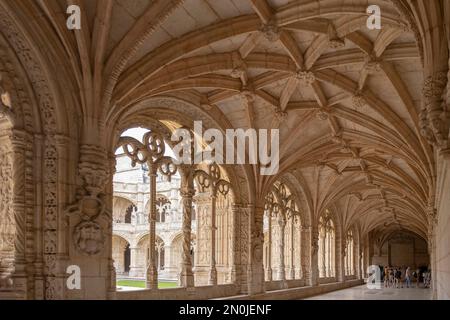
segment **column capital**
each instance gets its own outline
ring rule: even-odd
[[[182,188],[181,187],[180,192],[181,197],[186,198],[193,198],[195,196],[196,192],[194,188]]]
[[[209,194],[205,192],[199,192],[201,193],[196,193],[194,197],[194,201],[200,204],[202,204],[209,203],[210,199]]]

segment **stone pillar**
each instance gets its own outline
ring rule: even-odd
[[[217,199],[215,193],[212,192],[211,197],[211,218],[210,241],[211,239],[210,248],[210,258],[211,256],[210,263],[209,277],[208,284],[211,285],[217,285],[217,280],[216,257],[216,229],[217,231],[216,224],[216,201]]]
[[[312,250],[311,259],[311,286],[315,286],[319,285],[319,263],[318,265],[319,259],[318,255],[319,249],[319,233],[316,229],[312,229],[311,234],[311,246]]]
[[[185,187],[180,190],[182,201],[183,209],[182,222],[183,239],[182,250],[182,261],[180,277],[180,286],[189,288],[194,286],[194,278],[192,270],[191,253],[191,241],[192,209],[192,203],[195,192],[193,185],[193,180],[191,174],[187,175],[183,174],[182,179],[186,179],[188,181],[182,181],[181,184]]]
[[[146,275],[146,285],[148,289],[158,289],[158,270],[156,258],[156,217],[157,213],[156,202],[156,192],[157,168],[149,163],[150,194],[149,205],[149,254],[148,265]]]
[[[355,252],[356,248],[354,239],[352,239],[351,253],[350,266],[350,271],[351,275],[356,275],[356,271],[355,264],[356,263],[355,258]]]
[[[203,286],[208,284],[210,263],[210,221],[211,223],[210,214],[210,198],[208,194],[204,193],[195,194],[194,200],[197,206],[197,232],[195,260],[194,273],[195,285],[199,285]]]
[[[137,261],[138,253],[139,255],[139,248],[137,247],[130,247],[130,267],[129,276],[132,277],[138,277],[139,275],[139,269]]]
[[[313,251],[311,249],[312,245],[311,238],[311,226],[301,226],[301,243],[300,260],[302,272],[302,277],[305,285],[312,285],[312,279],[311,274],[312,272],[311,267],[311,263]],[[314,250],[314,246],[312,249]]]
[[[273,280],[272,261],[272,214],[273,213],[269,212],[268,217],[268,239],[267,248],[268,248],[267,253],[267,257],[266,276],[266,281],[271,281]]]
[[[333,262],[336,267],[332,246],[332,234],[330,233],[328,233],[326,239],[326,244],[328,252],[326,255],[327,262],[326,267],[327,277],[332,277],[333,275],[332,268]]]
[[[290,232],[290,236],[291,240],[290,241],[290,258],[289,275],[289,279],[293,280],[294,279],[295,279],[294,257],[294,218],[291,218]]]
[[[112,172],[112,155],[108,154],[103,147],[96,144],[82,144],[80,148],[78,171],[79,182],[76,192],[76,201],[70,205],[65,207],[65,221],[61,220],[70,231],[68,247],[69,254],[67,264],[83,266],[81,276],[83,285],[81,290],[66,290],[66,299],[113,299],[115,292],[115,272],[112,257]],[[99,134],[93,127],[93,131],[88,130],[83,133],[87,136],[93,135],[98,140]],[[58,150],[58,154],[67,154],[67,150],[63,151]],[[64,170],[63,167],[57,170]],[[90,244],[85,246],[86,242]]]
[[[324,277],[326,277],[327,272],[325,271],[327,270],[326,263],[326,234],[325,232],[321,234],[319,234],[320,238],[320,245],[321,251],[320,249],[321,257],[320,256],[321,267],[319,276],[319,278],[321,274]]]
[[[366,278],[367,276],[367,269],[371,261],[370,260],[371,253],[370,246],[369,236],[367,234],[364,240],[364,246],[363,251],[364,249],[363,266],[362,270],[363,272],[363,277]]]
[[[428,249],[430,258],[431,270],[431,287],[433,294],[433,299],[437,299],[437,274],[436,251],[436,234],[437,222],[438,224],[436,209],[435,211],[434,207],[430,207],[426,209],[428,224]]]
[[[299,222],[296,226],[297,240],[295,244],[294,244],[296,247],[296,251],[294,251],[295,269],[296,278],[298,279],[302,279],[303,277],[302,264],[302,260],[301,255],[303,243],[302,236],[302,227],[299,220]]]
[[[231,222],[232,234],[231,243],[232,253],[231,270],[230,274],[231,282],[235,284],[239,284],[240,280],[240,252],[241,254],[240,245],[240,240],[239,242],[240,234],[240,224],[239,226],[240,206],[237,204],[232,204],[232,218]]]
[[[356,274],[357,279],[362,279],[362,259],[363,257],[361,245],[361,240],[359,236],[358,238],[358,242],[356,246],[355,252],[356,252],[355,256],[356,256],[355,262],[355,266]]]
[[[6,230],[13,239],[14,256],[0,257],[5,260],[12,259],[6,265],[12,267],[9,271],[14,271],[14,291],[23,298],[27,298],[27,263],[25,253],[27,238],[26,232],[27,226],[25,199],[26,160],[25,156],[27,141],[26,133],[24,131],[14,130],[11,137],[12,151],[8,157],[11,162],[6,164],[11,169],[10,176],[4,177],[5,179],[0,182],[9,185],[5,188],[10,191],[5,200],[9,197],[9,201],[2,203],[7,215],[2,217],[0,212],[0,218],[6,219],[0,223],[6,225]],[[0,260],[0,268],[3,263]],[[0,288],[2,279],[0,277]],[[9,243],[9,239],[4,243]],[[8,282],[6,286],[8,289]]]
[[[346,272],[345,268],[346,264],[346,254],[349,254],[349,252],[346,252],[346,242],[345,237],[342,236],[342,231],[338,240],[339,241],[334,241],[335,243],[334,244],[336,247],[338,254],[335,260],[335,266],[337,265],[337,269],[336,267],[335,269],[337,273],[336,276],[338,281],[343,282],[345,282],[346,276]],[[337,260],[338,263],[336,263]]]
[[[278,276],[278,280],[284,281],[286,280],[285,263],[285,234],[286,220],[282,214],[278,215],[279,235],[280,239],[279,240],[279,261]]]
[[[264,277],[263,254],[263,244],[264,240],[263,231],[263,224],[264,206],[259,207],[253,205],[249,205],[249,259],[247,276],[248,282],[248,291],[249,295],[259,294],[264,292]]]

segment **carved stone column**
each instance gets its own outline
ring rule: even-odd
[[[249,271],[251,250],[250,249],[250,237],[251,229],[250,225],[251,207],[242,205],[240,208],[240,212],[238,222],[236,225],[239,229],[239,253],[238,272],[241,291],[242,293],[247,294],[249,293],[251,277],[250,279],[248,271]]]
[[[338,268],[335,269],[337,272],[336,276],[337,280],[341,282],[345,282],[346,276],[346,268],[347,260],[346,254],[351,254],[348,252],[346,252],[346,242],[345,237],[342,236],[342,231],[339,237],[338,241],[335,241],[334,245],[337,245],[337,250],[338,254],[336,258],[337,258],[337,264]]]
[[[180,285],[183,287],[194,287],[194,277],[192,269],[191,254],[191,238],[192,212],[192,208],[193,198],[195,191],[193,184],[193,178],[191,172],[185,172],[189,169],[185,169],[182,175],[182,188],[180,191],[182,199],[182,207],[183,213],[182,220],[183,241],[182,250],[182,261],[180,277]]]
[[[156,202],[156,195],[157,193],[156,188],[157,172],[157,168],[151,165],[149,168],[150,189],[149,210],[149,254],[148,265],[146,275],[146,284],[147,288],[152,289],[158,289],[158,276],[156,256],[156,217],[157,213]]]
[[[240,265],[240,256],[241,252],[240,247],[240,223],[239,225],[240,218],[240,214],[241,210],[240,205],[236,204],[232,204],[232,221],[231,225],[232,231],[232,239],[231,243],[232,253],[231,270],[230,274],[231,282],[235,284],[239,284],[240,280],[240,274],[241,270]]]
[[[247,274],[248,282],[248,293],[252,295],[264,292],[264,277],[263,254],[263,244],[264,240],[263,231],[263,223],[264,207],[257,207],[253,205],[249,205],[249,226],[250,230],[249,235],[249,243],[250,247],[249,252],[248,276]]]
[[[130,247],[130,267],[129,276],[132,277],[138,277],[140,273],[137,258],[139,254],[139,248],[137,247]]]
[[[271,281],[273,280],[272,261],[272,216],[271,212],[269,212],[268,219],[268,231],[267,252],[267,261],[266,272],[266,276],[265,280],[267,281]]]
[[[327,234],[323,233],[319,235],[320,237],[320,246],[321,250],[320,251],[321,255],[320,259],[321,265],[320,273],[319,276],[326,277],[327,272],[325,271],[327,270],[326,263],[326,235]]]
[[[26,298],[27,290],[27,281],[25,251],[26,237],[26,224],[24,186],[25,182],[25,149],[26,145],[24,135],[15,130],[14,134],[7,135],[0,138],[0,176],[1,180],[0,191],[0,290],[13,291],[19,297]]]
[[[356,258],[354,262],[354,267],[356,271],[356,275],[357,279],[362,279],[362,271],[361,273],[362,266],[361,268],[362,262],[362,256],[361,240],[359,235],[357,244],[355,246],[355,256]]]
[[[112,219],[111,212],[112,200],[111,196],[112,190],[112,175],[108,155],[105,149],[97,145],[82,144],[80,148],[80,155],[78,171],[80,179],[75,197],[76,201],[65,209],[66,221],[70,229],[69,256],[69,264],[83,266],[82,278],[82,290],[71,290],[66,293],[68,299],[105,299],[112,298],[115,287],[115,275],[112,259]],[[64,143],[57,151],[63,157],[67,152],[62,147],[68,143]],[[59,167],[58,170],[64,171],[64,167]]]
[[[428,251],[430,256],[431,270],[432,274],[431,281],[431,286],[433,293],[433,299],[437,299],[437,273],[436,250],[436,230],[438,221],[437,216],[437,212],[433,207],[429,207],[426,211],[428,223]]]
[[[194,200],[196,204],[197,212],[197,237],[196,241],[197,243],[196,247],[194,273],[195,285],[207,285],[209,277],[210,255],[210,221],[211,223],[210,214],[210,201],[209,194],[205,193],[199,193],[195,195]]]
[[[208,284],[211,285],[217,285],[217,280],[216,257],[216,228],[217,230],[216,223],[216,200],[217,200],[216,196],[213,192],[210,197],[211,197],[211,218],[210,241],[211,239],[210,248],[211,252],[210,255],[211,259],[210,260],[210,264],[209,277]]]
[[[279,241],[278,246],[279,244],[279,261],[278,276],[278,280],[284,281],[286,280],[285,265],[285,235],[286,219],[280,214],[278,215],[278,220],[277,220],[279,228]]]
[[[312,256],[314,248],[312,248],[311,235],[311,226],[301,226],[301,250],[300,254],[301,260],[302,278],[305,285],[312,285],[311,271],[311,264]]]
[[[108,224],[107,235],[106,241],[108,250],[108,276],[109,280],[107,288],[107,299],[112,300],[116,300],[116,270],[114,265],[113,254],[113,245],[112,241],[113,237],[113,231],[112,214],[110,220]],[[114,175],[116,172],[116,160],[115,153],[109,153],[108,157],[109,161],[109,169],[107,181],[105,189],[105,204],[108,208],[108,212],[113,212],[114,183]]]
[[[326,239],[326,243],[327,251],[328,251],[326,255],[326,269],[327,277],[332,277],[333,275],[332,268],[332,264],[336,262],[333,256],[332,241],[332,237],[331,233],[328,233],[328,235]]]
[[[295,279],[294,257],[294,218],[291,219],[290,230],[290,252],[290,256],[289,275],[289,279],[293,280],[294,279]]]
[[[319,263],[318,265],[319,259],[318,255],[319,249],[319,233],[316,228],[315,230],[314,227],[311,232],[311,246],[312,250],[311,259],[311,285],[316,287],[319,283]]]
[[[21,297],[27,297],[27,264],[25,255],[26,249],[26,226],[25,197],[26,161],[25,157],[27,137],[24,131],[14,130],[11,140],[12,148],[12,178],[11,201],[14,218],[9,226],[9,230],[14,234],[14,289]],[[0,182],[1,183],[9,183],[8,179]],[[8,221],[8,216],[5,220]]]

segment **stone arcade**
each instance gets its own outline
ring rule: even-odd
[[[369,266],[395,264],[432,269],[432,294],[435,299],[450,299],[450,200],[449,91],[450,0],[139,0],[78,0],[68,1],[0,0],[0,299],[205,299],[222,297],[295,299],[363,284]],[[260,164],[173,164],[171,133],[183,127],[193,134],[195,121],[202,121],[203,130],[279,129],[279,171],[273,175],[260,175]],[[145,280],[145,290],[119,291],[115,281],[124,276]],[[140,179],[120,181],[122,156],[134,163]],[[367,27],[368,5],[380,7],[381,29]],[[67,6],[79,6],[80,28],[67,28]],[[68,271],[80,268],[80,286],[67,287]],[[126,135],[131,128],[143,128],[148,133],[139,139]],[[177,288],[158,289],[160,279],[175,280]]]

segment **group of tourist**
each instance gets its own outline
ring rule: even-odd
[[[423,271],[419,268],[414,271],[409,267],[390,267],[386,266],[383,270],[383,274],[384,284],[385,288],[402,288],[406,285],[406,288],[412,288],[414,282],[417,289],[422,282],[424,288],[431,288],[431,272],[428,270]]]

